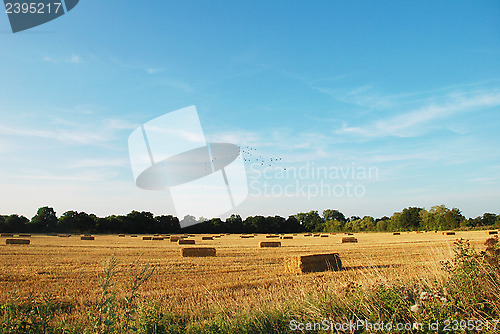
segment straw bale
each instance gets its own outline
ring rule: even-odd
[[[281,246],[281,242],[268,242],[262,241],[264,242],[260,242],[260,246],[261,248],[268,247],[279,247]]]
[[[341,242],[344,243],[356,243],[359,241],[354,237],[343,237]]]
[[[182,248],[181,251],[181,256],[184,257],[212,257],[216,256],[216,249],[212,247],[188,247],[186,248]]]
[[[6,244],[24,244],[28,245],[30,244],[30,240],[28,239],[6,239]]]
[[[301,256],[289,256],[285,258],[285,267],[287,272],[296,273],[318,272],[331,270],[336,271],[342,270],[342,263],[338,253],[332,253],[328,254],[317,254]]]
[[[189,239],[179,239],[178,242],[179,245],[186,244],[195,244],[195,240]]]

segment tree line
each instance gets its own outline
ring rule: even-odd
[[[197,223],[182,229],[179,219],[172,215],[165,215],[155,216],[150,212],[144,212],[133,211],[125,215],[112,215],[105,217],[101,217],[83,212],[67,211],[58,218],[53,208],[47,206],[39,208],[35,216],[30,219],[16,214],[8,215],[0,215],[0,232],[21,233],[114,233],[147,234],[188,233],[286,233],[319,232],[406,231],[431,230],[469,229],[487,227],[500,227],[500,215],[492,213],[486,213],[475,218],[467,218],[463,216],[460,210],[456,208],[450,209],[443,205],[432,207],[428,210],[417,207],[410,207],[394,213],[391,217],[374,218],[370,216],[360,217],[356,216],[346,217],[341,211],[328,209],[323,211],[321,215],[316,211],[298,213],[287,218],[279,216],[250,216],[244,219],[237,215],[232,215],[224,220],[217,218],[196,220],[194,216],[185,216],[184,220]]]

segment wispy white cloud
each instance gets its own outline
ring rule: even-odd
[[[443,123],[438,123],[444,120],[460,113],[474,112],[482,109],[500,106],[500,91],[492,91],[469,94],[461,94],[457,93],[448,95],[446,102],[426,105],[419,108],[377,120],[361,126],[349,126],[346,124],[340,129],[335,132],[338,134],[350,134],[365,137],[381,137],[386,136],[409,137],[418,136],[427,133],[429,129],[443,126]]]
[[[160,68],[156,68],[149,67],[145,68],[145,71],[149,74],[155,74],[159,73],[163,71],[164,70]]]
[[[24,138],[29,137],[43,139],[52,139],[63,143],[70,144],[72,143],[88,145],[97,144],[105,142],[109,140],[109,136],[105,134],[91,130],[62,129],[58,128],[54,128],[51,130],[43,130],[30,127],[17,127],[0,125],[0,132],[4,135],[20,136]]]
[[[69,60],[69,62],[75,64],[79,64],[82,60],[82,59],[79,55],[73,54]]]
[[[64,167],[73,169],[74,168],[79,169],[84,168],[86,169],[93,168],[124,167],[129,166],[130,163],[128,159],[122,158],[113,158],[101,159],[87,158],[85,159],[79,159],[64,166]]]
[[[374,86],[368,84],[357,87],[348,89],[342,88],[333,88],[314,85],[311,86],[313,90],[326,94],[341,102],[354,105],[365,108],[372,109],[383,109],[392,107],[400,103],[402,99],[408,98],[411,95],[407,93],[387,95],[378,94],[376,91]]]
[[[79,64],[83,62],[83,58],[79,55],[74,53],[70,56],[62,57],[55,57],[46,55],[42,57],[43,62],[48,62],[56,64],[62,63]]]

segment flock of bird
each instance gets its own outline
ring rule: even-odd
[[[266,158],[261,155],[259,155],[256,148],[252,148],[252,147],[247,146],[245,147],[240,147],[240,151],[242,155],[244,162],[255,162],[260,163],[261,166],[266,166],[273,167],[274,164],[282,161],[282,157],[274,157]],[[286,168],[283,169],[286,170]]]

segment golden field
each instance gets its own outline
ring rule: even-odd
[[[453,242],[459,238],[467,239],[479,250],[484,248],[483,244],[489,236],[487,231],[458,232],[454,235],[444,235],[440,232],[412,233],[402,232],[400,236],[389,233],[355,233],[358,243],[341,243],[341,238],[347,236],[340,233],[326,237],[316,237],[299,234],[290,239],[266,239],[265,235],[257,235],[253,238],[243,239],[238,235],[224,235],[213,240],[202,240],[202,234],[188,239],[196,240],[196,247],[210,246],[217,249],[217,257],[195,258],[182,258],[179,249],[192,245],[179,245],[168,240],[142,240],[142,236],[95,235],[95,240],[80,240],[80,236],[63,237],[40,235],[30,236],[31,245],[5,245],[5,238],[0,238],[0,301],[21,301],[28,298],[72,301],[83,306],[99,299],[102,291],[99,284],[104,262],[114,254],[120,263],[119,281],[116,286],[118,293],[126,291],[129,266],[140,256],[139,263],[149,262],[156,267],[154,274],[139,290],[139,295],[146,300],[154,300],[174,311],[191,314],[198,314],[215,310],[232,310],[251,309],[281,304],[284,300],[306,300],[308,296],[326,289],[342,289],[351,282],[362,284],[397,280],[412,281],[430,281],[442,279],[441,261],[450,260],[453,255]],[[345,268],[339,272],[326,272],[302,274],[290,274],[285,271],[284,258],[289,255],[304,255],[338,252]],[[278,248],[259,248],[260,241],[279,241],[283,245]]]

